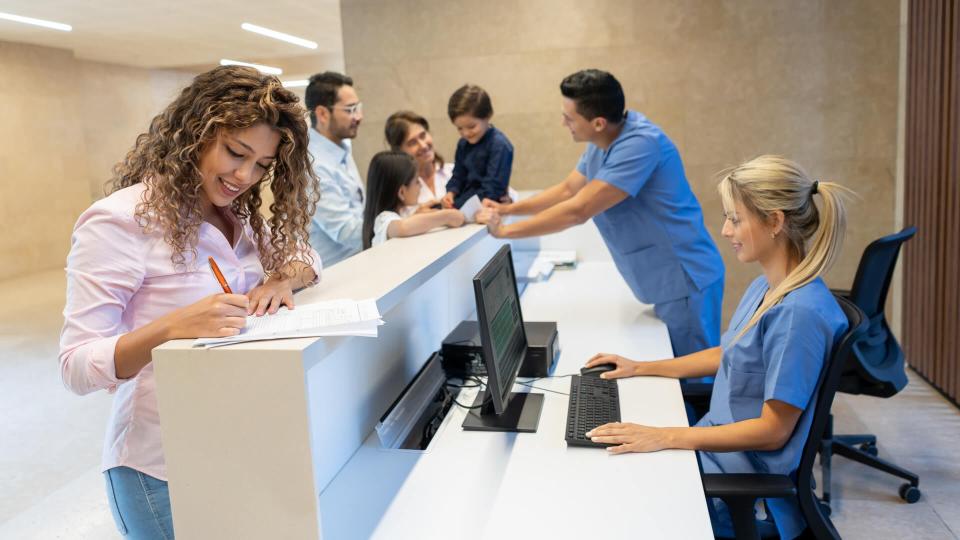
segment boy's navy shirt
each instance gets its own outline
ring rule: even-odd
[[[475,144],[470,144],[463,137],[459,140],[456,151],[452,176],[446,186],[447,190],[457,192],[453,204],[459,209],[472,195],[477,195],[481,200],[488,198],[497,201],[507,193],[513,160],[513,146],[501,131],[491,125],[481,139]]]

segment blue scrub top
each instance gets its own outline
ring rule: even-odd
[[[722,358],[715,382],[709,411],[696,426],[716,426],[759,417],[764,401],[775,399],[803,410],[793,435],[782,449],[774,451],[726,452],[700,452],[704,472],[795,474],[813,417],[811,401],[815,393],[822,367],[848,325],[846,317],[822,279],[818,278],[786,295],[781,302],[768,310],[755,325],[736,341],[734,339],[756,311],[768,289],[766,278],[762,275],[749,286],[732,318],[728,329],[721,338]],[[806,527],[796,502],[783,499],[766,499],[782,538],[793,538]]]
[[[628,111],[621,134],[605,151],[589,143],[576,168],[590,181],[601,180],[627,192],[628,198],[593,218],[609,249],[618,269],[637,298],[643,303],[658,304],[683,298],[724,278],[724,266],[716,246],[705,227],[701,208],[687,181],[678,149],[661,129],[638,112]]]

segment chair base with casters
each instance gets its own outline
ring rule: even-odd
[[[831,501],[831,482],[832,456],[837,455],[865,465],[908,481],[899,487],[899,496],[906,502],[911,504],[917,502],[921,496],[921,492],[919,488],[919,477],[915,474],[890,462],[878,457],[877,441],[876,436],[868,434],[858,435],[833,435],[833,418],[831,414],[824,435],[820,452],[820,461],[822,470],[823,492],[822,501],[828,505]]]

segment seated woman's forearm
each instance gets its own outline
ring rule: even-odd
[[[716,375],[722,355],[722,349],[718,346],[687,355],[672,359],[647,362],[639,362],[636,367],[636,376],[654,376],[674,378],[680,378],[703,377]]]
[[[753,451],[772,451],[781,449],[789,440],[803,411],[784,402],[776,400],[769,400],[764,403],[760,417],[718,426],[697,427],[665,428],[669,447],[673,448],[719,452]]]

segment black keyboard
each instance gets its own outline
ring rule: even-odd
[[[611,444],[597,443],[590,440],[585,433],[601,425],[612,422],[621,422],[617,380],[602,379],[594,375],[582,376],[571,376],[571,383],[568,407],[565,439],[568,445],[578,446],[601,447],[613,446]]]

